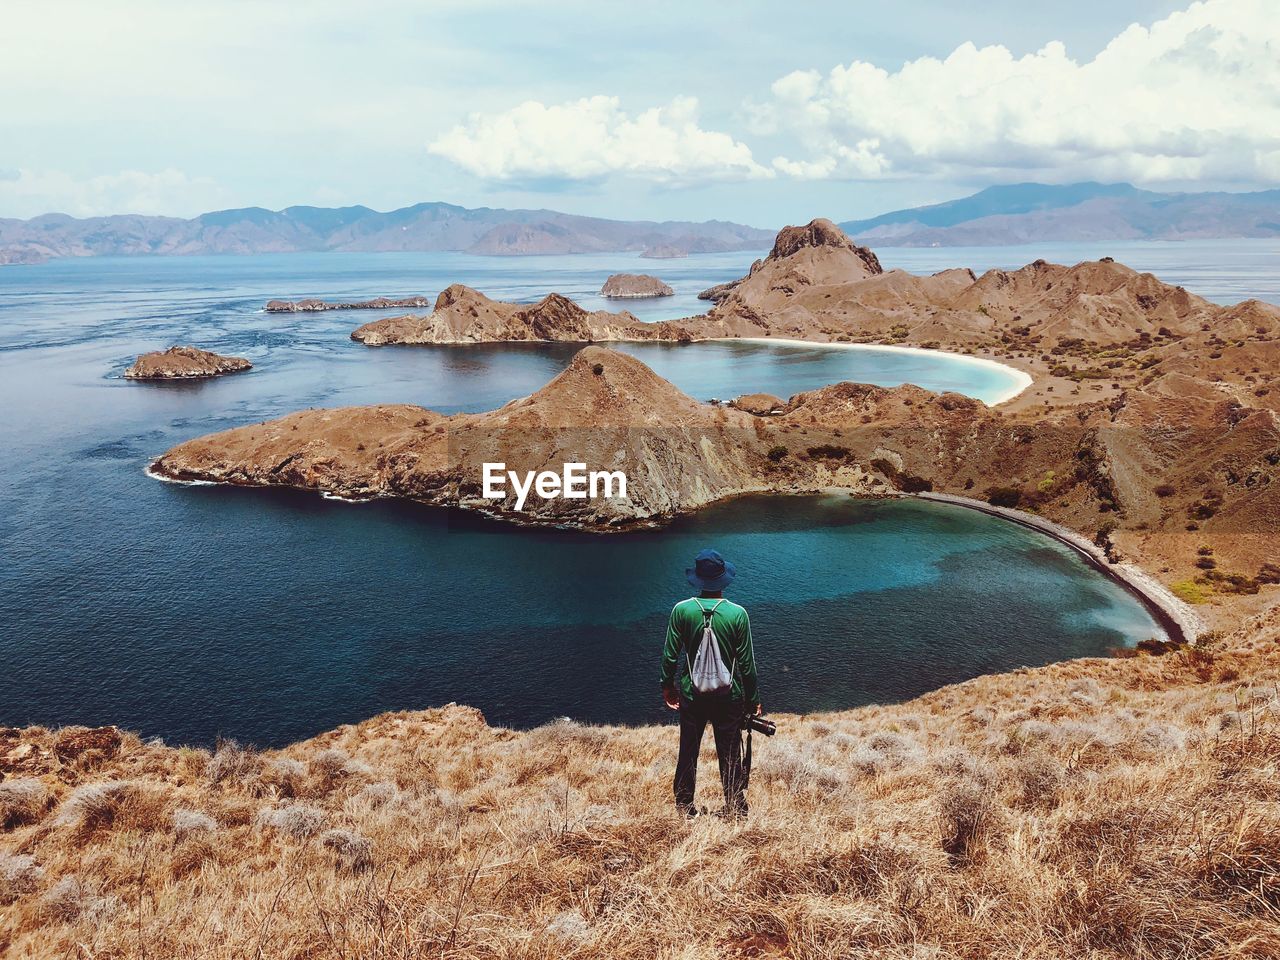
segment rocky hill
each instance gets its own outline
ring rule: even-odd
[[[764,249],[771,232],[724,221],[686,222],[617,221],[538,210],[470,209],[443,203],[422,203],[384,213],[360,206],[333,209],[296,206],[277,211],[255,208],[219,211],[189,219],[133,215],[78,219],[62,214],[48,214],[28,220],[0,219],[0,262],[36,262],[39,258],[114,255],[246,254],[309,251],[458,251],[494,255],[553,254],[640,251],[676,244],[688,253]]]
[[[440,293],[430,314],[384,318],[363,325],[352,332],[351,338],[371,346],[394,344],[449,344],[533,340],[578,342],[657,339],[665,335],[677,338],[665,325],[644,324],[628,312],[587,311],[562,295],[550,294],[534,304],[517,304],[493,300],[463,284],[453,284]]]

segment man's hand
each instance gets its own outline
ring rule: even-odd
[[[669,709],[678,711],[680,707],[679,695],[674,687],[663,687],[663,698],[666,705]]]
[[[754,708],[753,715],[760,716],[763,712],[762,704],[757,703]]]

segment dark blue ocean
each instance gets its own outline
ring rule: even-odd
[[[681,571],[700,546],[715,545],[739,564],[733,596],[751,610],[767,708],[807,712],[907,697],[978,674],[1106,651],[1158,632],[1137,602],[1061,546],[1019,527],[961,509],[920,503],[860,502],[847,497],[746,499],[718,506],[661,531],[604,536],[524,529],[407,503],[344,504],[305,494],[169,485],[144,476],[148,460],[180,440],[310,406],[409,401],[444,411],[487,409],[539,387],[567,363],[574,347],[529,345],[370,349],[347,339],[351,329],[374,314],[265,315],[260,308],[270,298],[432,294],[458,280],[497,297],[531,300],[557,289],[594,308],[603,277],[620,270],[657,272],[677,288],[677,298],[628,305],[646,320],[697,313],[696,290],[742,274],[753,256],[733,254],[649,262],[625,255],[499,259],[419,254],[323,254],[254,257],[90,259],[0,269],[0,724],[117,724],[174,742],[207,744],[220,734],[263,745],[278,745],[383,711],[464,702],[480,707],[493,722],[526,727],[562,716],[593,722],[658,722],[657,659],[669,606],[688,594]],[[689,393],[704,398],[764,390],[785,396],[841,379],[915,383],[973,393],[1002,389],[998,374],[936,358],[740,344],[627,347]],[[1261,248],[1110,244],[1061,256],[1160,260],[1161,275],[1219,300],[1277,296]],[[188,342],[254,361],[251,373],[195,384],[153,385],[125,382],[119,375],[138,352]],[[953,264],[1013,266],[1057,249],[882,251],[886,264],[926,272]],[[1208,255],[1227,266],[1212,277],[1201,272]]]

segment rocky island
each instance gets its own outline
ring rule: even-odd
[[[379,297],[361,301],[335,302],[318,299],[306,299],[295,301],[275,299],[269,301],[264,307],[266,313],[318,312],[336,310],[419,308],[430,306],[431,302],[428,298],[419,296],[404,298]]]
[[[600,292],[602,296],[612,299],[651,298],[673,296],[675,291],[667,284],[656,277],[649,275],[624,273],[611,275],[604,284]]]
[[[165,350],[142,354],[124,373],[124,378],[136,380],[177,380],[209,378],[248,370],[253,366],[247,359],[236,357],[227,357],[191,346],[174,346]]]
[[[683,247],[671,244],[662,244],[644,249],[639,256],[648,259],[683,259],[689,257],[689,251]]]
[[[618,340],[683,339],[665,324],[645,324],[628,312],[587,311],[562,295],[550,294],[534,304],[516,304],[493,300],[463,284],[453,284],[440,293],[430,314],[383,318],[361,326],[351,333],[351,338],[372,347],[393,344],[451,344],[532,340],[583,342]]]

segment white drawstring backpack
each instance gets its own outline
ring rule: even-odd
[[[719,693],[728,690],[732,684],[733,671],[736,666],[736,659],[732,667],[726,667],[722,658],[719,644],[712,626],[712,618],[716,609],[724,601],[720,598],[711,609],[704,608],[699,598],[694,598],[703,616],[703,627],[702,636],[696,654],[690,662],[686,651],[690,677],[693,687],[698,693],[707,694]]]

